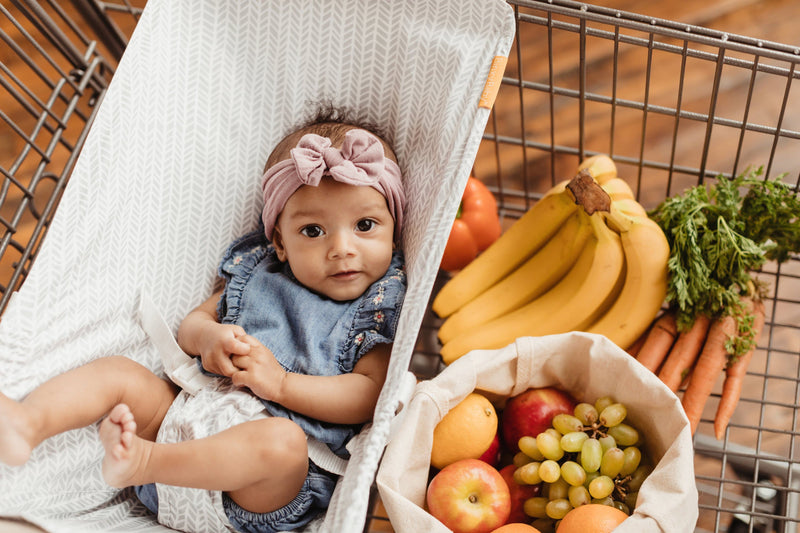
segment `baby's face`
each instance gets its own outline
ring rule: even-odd
[[[294,275],[303,285],[316,292],[338,301],[352,300],[364,293],[368,287],[386,273],[392,258],[394,223],[383,195],[372,187],[347,185],[325,176],[317,187],[303,185],[289,198],[278,219],[273,240],[280,261],[288,261]]]

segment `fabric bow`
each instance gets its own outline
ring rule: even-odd
[[[301,182],[306,185],[317,186],[326,171],[337,181],[353,185],[373,185],[377,182],[384,167],[384,150],[379,140],[373,136],[353,135],[360,130],[351,130],[346,135],[341,149],[332,148],[330,139],[314,134],[305,135],[290,152]]]

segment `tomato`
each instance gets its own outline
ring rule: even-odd
[[[502,230],[497,211],[497,204],[495,198],[482,182],[471,176],[466,185],[459,208],[448,239],[441,263],[441,269],[453,271],[462,269],[480,253],[498,239]]]

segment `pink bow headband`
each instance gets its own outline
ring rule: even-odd
[[[303,185],[317,186],[324,175],[330,176],[336,181],[352,185],[373,187],[384,195],[390,212],[395,222],[394,234],[396,243],[400,240],[403,214],[404,196],[400,169],[395,162],[385,157],[382,142],[376,137],[363,129],[353,129],[346,132],[341,149],[331,147],[331,139],[314,134],[306,134],[299,141],[296,147],[290,150],[291,158],[278,162],[267,170],[262,179],[262,189],[264,200],[262,215],[266,236],[271,240],[277,218],[292,194]]]

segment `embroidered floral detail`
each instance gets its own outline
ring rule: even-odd
[[[396,274],[390,278],[401,281],[404,281],[406,277],[405,269],[402,267],[395,269]]]
[[[241,264],[249,257],[255,257],[259,258],[262,257],[267,249],[267,246],[262,245],[258,245],[246,250],[242,252],[238,252],[233,255],[230,260],[230,264],[235,266]]]
[[[354,341],[356,345],[358,345],[362,344],[365,339],[365,334],[366,333],[362,332],[358,334],[357,334]]]
[[[405,279],[405,271],[401,268],[396,268],[394,275],[385,278],[377,283],[375,290],[376,290],[376,294],[371,300],[374,305],[379,305],[384,301],[385,295],[385,285],[392,281],[398,281],[403,282]]]
[[[377,294],[373,297],[372,302],[374,305],[378,305],[384,300],[385,292],[385,287],[386,279],[378,283],[377,290]]]
[[[379,324],[383,323],[386,317],[385,313],[382,311],[378,311],[374,313],[374,321]]]

